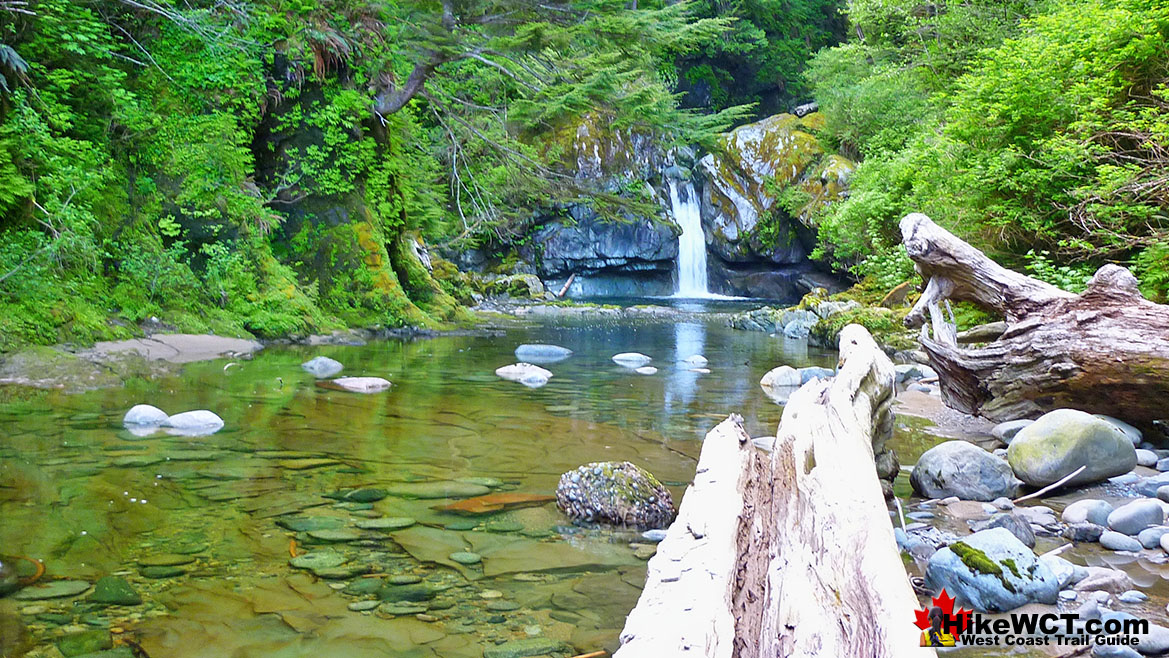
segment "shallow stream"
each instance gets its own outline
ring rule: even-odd
[[[743,415],[752,436],[773,434],[782,410],[757,387],[761,375],[778,364],[834,366],[836,356],[762,334],[730,330],[715,316],[692,314],[659,318],[565,322],[414,341],[372,342],[365,346],[271,347],[247,361],[190,363],[179,377],[76,395],[37,391],[0,405],[0,554],[41,558],[49,568],[43,582],[119,577],[141,596],[142,604],[105,606],[87,601],[91,593],[40,600],[0,599],[6,645],[32,646],[32,655],[58,655],[49,647],[63,635],[112,628],[156,656],[479,656],[501,641],[536,637],[569,644],[573,653],[615,648],[625,616],[638,597],[653,544],[638,533],[572,526],[552,503],[472,517],[434,508],[493,491],[552,495],[561,473],[593,460],[629,460],[651,471],[680,497],[692,475],[702,436],[732,411]],[[226,427],[210,437],[136,436],[121,427],[122,414],[136,403],[150,403],[170,413],[205,407],[224,417]],[[497,379],[492,370],[513,361],[516,345],[535,342],[560,344],[576,351],[570,359],[548,366],[555,376],[541,389]],[[345,375],[382,376],[395,383],[389,392],[365,395],[323,389],[298,365],[318,354],[343,362]],[[660,371],[645,377],[611,362],[611,355],[628,350],[649,354]],[[378,500],[328,498],[351,488],[389,492]],[[709,374],[694,372],[678,361],[698,353],[709,358]],[[290,566],[292,552],[319,560],[317,573]],[[479,554],[482,562],[465,566],[449,559],[457,551]]]

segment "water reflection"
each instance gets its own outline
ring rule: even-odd
[[[756,384],[775,365],[831,365],[835,358],[761,333],[739,332],[698,316],[674,320],[598,322],[536,326],[497,336],[452,336],[417,342],[376,342],[366,346],[271,348],[225,372],[222,362],[189,364],[180,377],[73,396],[41,391],[0,407],[0,552],[46,559],[50,580],[94,581],[112,574],[127,581],[145,600],[141,605],[110,609],[69,597],[32,603],[0,598],[0,614],[20,619],[43,649],[68,627],[124,625],[157,656],[255,655],[386,655],[480,658],[484,647],[536,633],[586,651],[615,648],[616,636],[644,578],[644,559],[635,556],[638,534],[572,528],[551,504],[468,518],[435,508],[476,492],[552,493],[560,474],[590,460],[629,460],[651,470],[681,497],[705,433],[730,412],[741,413],[751,434],[773,433],[781,411]],[[210,408],[227,422],[222,432],[206,437],[136,436],[120,427],[123,412],[142,401],[172,412]],[[523,343],[560,345],[575,351],[567,360],[545,365],[554,374],[546,386],[533,390],[495,377],[494,369],[515,362],[514,348]],[[389,392],[369,396],[322,389],[299,364],[318,355],[344,363],[344,375],[385,377],[395,384]],[[347,562],[322,579],[289,566],[290,552],[338,551]],[[647,353],[661,370],[654,376],[639,375],[610,361],[612,354],[630,351]],[[423,601],[377,603],[393,593],[391,578],[430,589],[415,592]],[[379,518],[411,518],[415,525],[388,533],[364,529],[357,523]],[[354,488],[395,492],[369,503],[335,498]],[[484,555],[482,568],[452,564],[448,556],[465,550]],[[680,360],[697,353],[709,357],[711,374],[692,373]],[[276,522],[304,516],[330,527],[293,531]],[[174,576],[156,577],[144,564],[181,561]],[[423,606],[425,619],[401,612]],[[373,603],[376,613],[348,608]]]

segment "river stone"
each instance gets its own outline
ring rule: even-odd
[[[473,484],[495,488],[503,486],[505,484],[502,480],[493,477],[477,476],[470,476],[455,479],[457,482]]]
[[[312,573],[320,578],[328,580],[347,580],[365,574],[370,573],[372,569],[369,565],[349,564],[336,567],[312,569]]]
[[[140,404],[131,408],[124,416],[123,421],[123,426],[158,426],[163,424],[169,417],[165,412],[158,408],[150,405]]]
[[[670,492],[651,474],[629,462],[593,462],[561,475],[556,494],[558,507],[574,521],[596,522],[647,529],[664,527],[672,521],[676,513]]]
[[[705,368],[708,364],[708,359],[701,355],[693,355],[681,360],[683,361],[680,362],[692,368]]]
[[[141,558],[137,561],[140,566],[145,567],[171,567],[189,564],[195,561],[195,557],[190,555],[178,554],[158,554]]]
[[[633,369],[644,366],[651,362],[652,358],[643,354],[634,352],[617,354],[612,357],[612,360],[619,365]]]
[[[1169,473],[1159,473],[1158,475],[1142,479],[1138,479],[1135,483],[1135,489],[1142,495],[1148,497],[1155,497],[1159,488],[1165,486],[1169,486]]]
[[[148,566],[139,569],[139,572],[143,577],[153,579],[161,579],[177,577],[186,574],[185,570],[177,566]]]
[[[1115,551],[1139,552],[1142,547],[1140,542],[1134,538],[1116,531],[1108,530],[1103,533],[1100,538],[1100,542],[1101,546],[1107,549]]]
[[[324,494],[325,497],[343,501],[349,501],[362,503],[375,502],[383,499],[389,494],[386,490],[378,488],[359,488],[357,489],[345,490],[328,494]]]
[[[658,368],[651,366],[644,366],[635,369],[634,372],[641,375],[652,375],[658,373]]]
[[[1062,521],[1067,524],[1091,523],[1102,526],[1108,525],[1108,516],[1114,509],[1112,505],[1105,501],[1097,499],[1083,499],[1069,504],[1062,513]]]
[[[413,574],[397,574],[386,579],[386,582],[393,585],[407,585],[416,584],[422,582],[422,578],[420,576]]]
[[[992,436],[1006,444],[1010,444],[1020,430],[1036,422],[1030,419],[1020,419],[1000,423],[994,426],[991,431]]]
[[[290,517],[286,516],[276,520],[276,524],[289,530],[296,532],[306,532],[327,529],[334,529],[343,527],[345,523],[344,519],[333,517],[320,516]]]
[[[61,654],[67,657],[72,657],[112,648],[112,639],[108,630],[90,630],[67,635],[59,639],[56,645]]]
[[[482,560],[481,556],[475,553],[466,551],[460,551],[449,554],[449,559],[459,564],[468,565],[479,564]]]
[[[385,584],[383,581],[376,578],[359,578],[351,581],[341,590],[346,594],[360,596],[378,593]]]
[[[1019,484],[1007,462],[966,441],[956,440],[942,443],[922,453],[910,476],[911,487],[920,495],[927,498],[944,498],[954,495],[964,500],[991,501],[1003,496],[1012,497],[1017,493]]]
[[[438,593],[437,589],[429,585],[420,583],[407,585],[398,585],[386,584],[377,591],[380,600],[391,602],[419,602],[433,599]]]
[[[388,530],[386,531],[398,530],[412,526],[416,523],[415,519],[406,517],[381,517],[383,518],[363,519],[355,522],[356,527],[369,530]]]
[[[1036,555],[1005,528],[996,528],[978,532],[935,552],[929,559],[926,570],[926,584],[935,591],[945,588],[949,593],[979,611],[990,612],[1005,612],[1031,602],[1052,604],[1057,601],[1059,588],[1058,578]]]
[[[1008,460],[1017,477],[1032,486],[1041,487],[1056,482],[1082,466],[1086,466],[1085,470],[1068,482],[1068,486],[1087,484],[1130,472],[1136,465],[1135,448],[1123,432],[1107,422],[1083,412],[1071,409],[1058,409],[1044,415],[1034,423],[1020,430],[1008,448]]]
[[[999,527],[1007,529],[1029,548],[1034,548],[1036,543],[1036,537],[1029,523],[1013,513],[998,513],[985,520],[972,522],[971,529],[976,532]]]
[[[801,373],[790,366],[782,365],[769,371],[760,379],[760,386],[765,389],[798,387],[802,384],[803,380]]]
[[[360,539],[364,536],[359,532],[346,528],[337,528],[333,529],[326,529],[312,530],[307,532],[308,536],[319,541],[326,542],[334,542],[334,543],[355,541]]]
[[[207,410],[195,410],[181,413],[168,417],[161,425],[183,434],[198,435],[210,434],[216,432],[224,426],[224,421],[216,414]]]
[[[364,600],[362,601],[358,601],[348,604],[347,608],[352,611],[367,611],[376,608],[382,604],[382,602],[378,600]]]
[[[1074,542],[1098,542],[1106,528],[1100,525],[1085,522],[1068,524],[1063,531],[1063,536],[1068,539]]]
[[[1160,459],[1152,450],[1140,449],[1136,449],[1137,464],[1140,466],[1148,467],[1152,468],[1157,466]],[[1169,469],[1157,468],[1161,471],[1169,470]]]
[[[344,390],[357,393],[370,394],[382,392],[389,389],[393,384],[384,378],[374,377],[342,377],[331,380],[331,384]]]
[[[41,600],[59,598],[72,597],[82,594],[90,588],[90,583],[84,581],[70,580],[59,580],[40,583],[22,589],[12,596],[17,600]]]
[[[439,481],[435,482],[416,482],[395,484],[387,487],[387,492],[391,495],[404,498],[427,499],[466,498],[484,495],[490,493],[491,489],[487,486],[453,481]]]
[[[831,369],[817,366],[811,366],[798,369],[801,385],[806,383],[814,379],[828,379],[834,377],[835,371]]]
[[[486,605],[487,610],[495,612],[508,612],[520,609],[521,605],[513,601],[501,600],[491,600]]]
[[[560,346],[547,344],[522,344],[516,348],[514,352],[516,357],[519,361],[536,364],[541,363],[555,363],[566,359],[573,354],[572,350]]]
[[[1099,414],[1095,414],[1094,416],[1111,424],[1123,432],[1132,442],[1135,447],[1142,442],[1142,431],[1128,423],[1107,415]]]
[[[548,637],[536,637],[509,641],[502,644],[484,648],[483,658],[525,658],[535,656],[544,656],[559,652],[569,651],[570,647],[562,642]]]
[[[301,368],[315,377],[319,379],[328,378],[337,374],[343,370],[343,365],[339,362],[326,356],[317,356],[310,360],[301,364]]]
[[[495,370],[495,374],[502,379],[518,382],[530,388],[537,388],[546,384],[553,375],[550,371],[530,363],[522,362],[501,367]]]
[[[130,606],[142,603],[142,598],[127,581],[119,577],[107,576],[99,579],[95,585],[94,590],[87,599],[91,602],[109,605],[123,605]]]
[[[327,569],[341,566],[348,561],[344,555],[332,550],[321,550],[319,551],[312,551],[290,559],[289,563],[292,567],[309,570]]]
[[[426,612],[427,607],[423,605],[404,603],[383,603],[379,608],[380,611],[390,615],[398,616],[405,615],[413,615]]]
[[[1128,535],[1136,535],[1147,527],[1160,525],[1164,520],[1164,512],[1161,502],[1155,499],[1140,499],[1117,508],[1107,516],[1107,525],[1114,531]]]
[[[1162,538],[1169,533],[1169,526],[1160,525],[1147,528],[1138,533],[1137,538],[1145,549],[1153,549],[1163,545]]]

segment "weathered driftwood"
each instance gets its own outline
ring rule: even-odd
[[[917,603],[900,558],[872,456],[891,431],[894,371],[891,364],[862,326],[850,325],[840,333],[842,367],[833,379],[811,381],[790,396],[771,454],[756,449],[734,415],[706,435],[694,481],[683,499],[679,514],[649,565],[646,588],[627,620],[617,658],[668,658],[681,655],[720,658],[933,656],[932,650],[918,648],[919,635],[912,622]]]
[[[1107,413],[1146,428],[1169,414],[1169,306],[1155,304],[1142,296],[1130,271],[1112,264],[1099,269],[1083,294],[1076,295],[1002,267],[925,216],[917,213],[906,216],[900,223],[905,248],[928,285],[906,320],[909,326],[924,326],[928,312],[934,330],[931,337],[923,333],[922,344],[939,376],[943,400],[951,407],[995,420],[1034,417],[1054,408],[1072,407],[1094,413]],[[1008,325],[1000,337],[978,349],[958,349],[951,325],[945,321],[939,304],[949,299],[969,301],[1001,314]]]

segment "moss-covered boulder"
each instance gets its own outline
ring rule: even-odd
[[[544,285],[536,275],[530,274],[515,274],[496,278],[486,283],[485,288],[486,293],[492,296],[506,296],[516,299],[543,299],[546,291]]]
[[[927,586],[936,591],[943,589],[963,603],[981,612],[1005,612],[1033,602],[1052,604],[1056,602],[1059,591],[1059,579],[1038,556],[1006,528],[999,527],[977,532],[934,553],[929,560],[925,574]]]
[[[557,490],[557,506],[574,521],[602,523],[640,528],[663,528],[672,521],[676,514],[671,494],[652,474],[629,462],[594,462],[562,474]]]
[[[1029,485],[1039,487],[1054,483],[1083,466],[1085,470],[1067,483],[1072,486],[1092,483],[1129,472],[1137,466],[1136,453],[1131,441],[1120,429],[1108,422],[1081,411],[1070,409],[1059,409],[1046,414],[1017,433],[1008,448],[1008,461],[1016,476]]]

